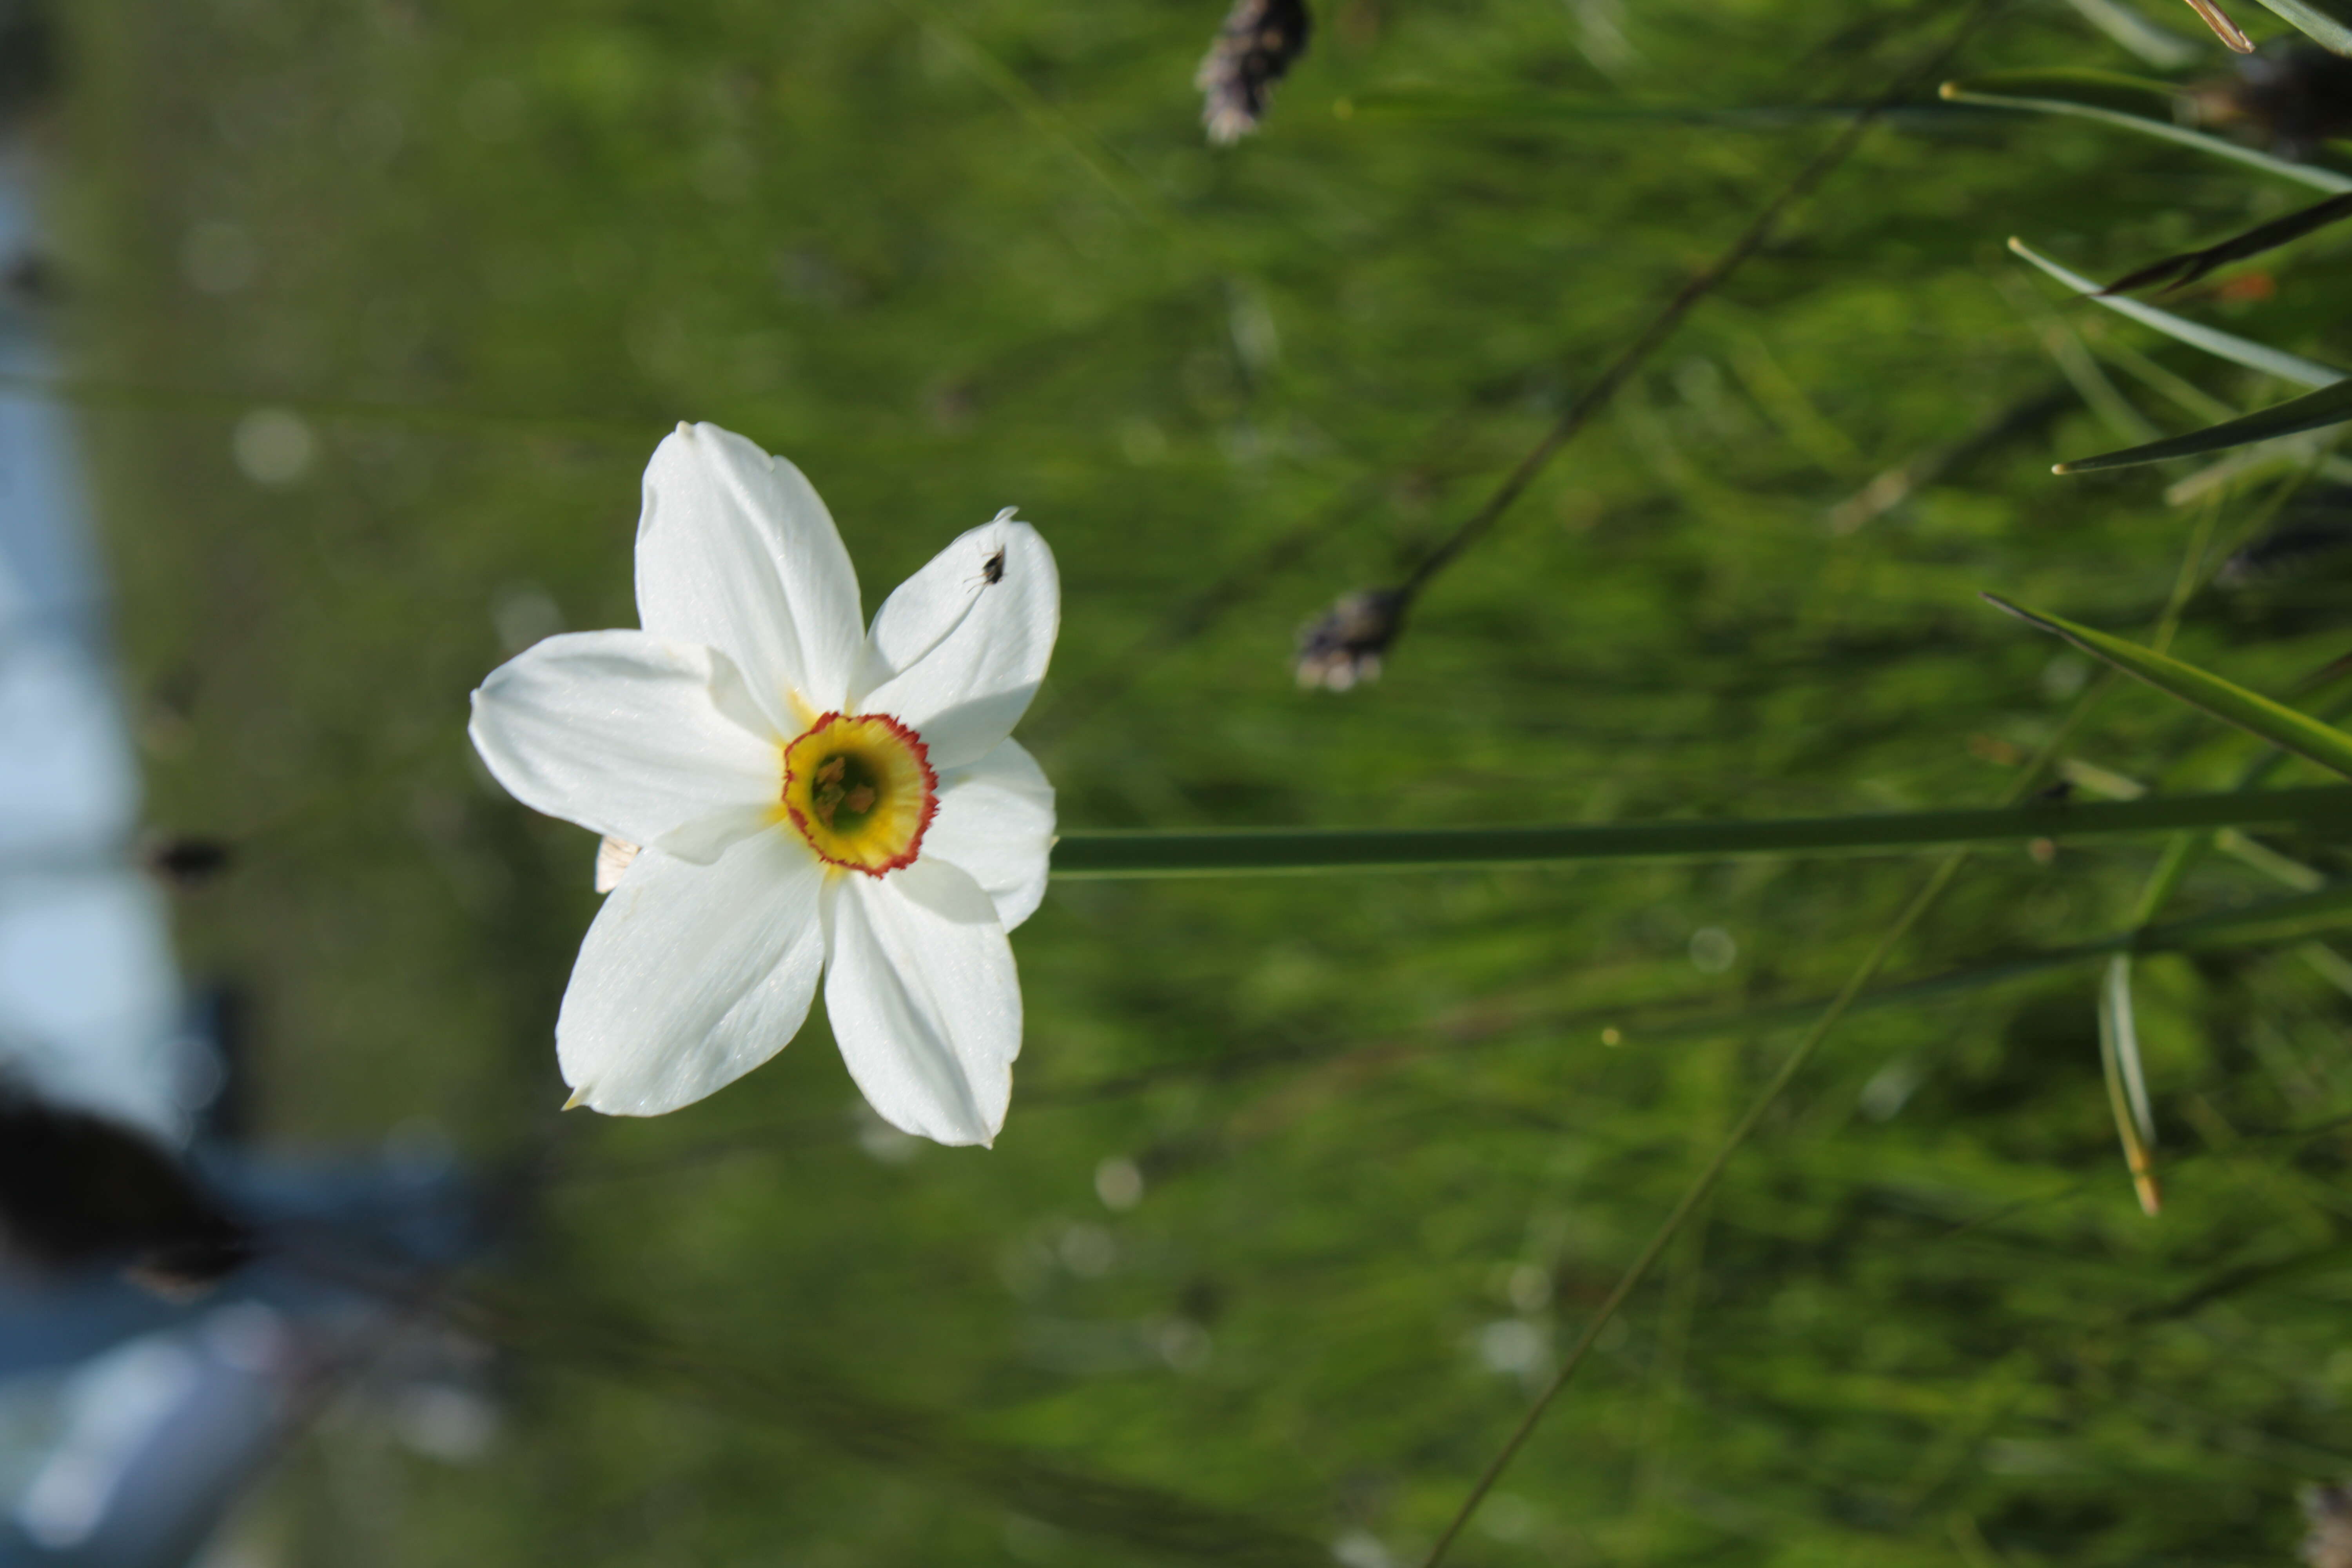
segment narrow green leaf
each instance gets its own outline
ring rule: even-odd
[[[1864,106],[1849,104],[1725,105],[1643,101],[1608,95],[1589,95],[1506,88],[1452,88],[1401,86],[1374,89],[1343,100],[1348,119],[1666,123],[1763,129],[1850,119],[1865,111]],[[1897,124],[1946,125],[1990,118],[1969,106],[1937,102],[1892,106],[1878,110],[1879,120]]]
[[[2016,806],[1811,818],[1420,829],[1236,829],[1188,832],[1079,831],[1064,835],[1053,850],[1053,875],[1064,879],[1299,873],[1550,864],[1635,859],[1718,859],[1735,857],[1873,852],[2047,837],[2073,839],[2205,827],[2323,823],[2352,829],[2352,785],[2173,796],[2083,804],[2043,800]],[[2352,757],[2352,739],[2338,736]]]
[[[2262,5],[2328,50],[2338,55],[2352,56],[2352,27],[2305,0],[2258,0]]]
[[[2151,327],[2179,342],[2228,361],[2311,388],[2329,386],[2347,379],[2344,372],[2200,324],[2137,300],[2112,296],[2095,282],[2039,254],[2022,241],[2013,237],[2008,243],[2011,251],[2069,288],[2109,310]]]
[[[2259,872],[2299,891],[2315,891],[2326,885],[2326,878],[2315,868],[2275,850],[2237,828],[2216,829],[2210,839],[2213,847]],[[2184,835],[2182,838],[2194,842],[2202,836]]]
[[[2095,69],[2062,67],[2024,68],[1988,73],[1948,83],[1940,90],[1945,100],[1964,101],[1989,95],[2012,100],[2045,100],[2072,107],[2095,108],[2120,113],[2153,114],[2170,119],[2179,91],[2171,84],[2162,80]]]
[[[1944,84],[1940,94],[1948,101],[2019,110],[2092,119],[2181,145],[2333,194],[2352,193],[2352,176],[2312,164],[2294,163],[2161,120],[2091,102],[2056,97],[2014,96],[1983,88],[2043,74],[2020,72]]]
[[[2285,403],[2176,437],[2057,465],[2054,473],[2072,474],[2136,465],[2232,448],[2320,427],[2352,422],[2352,382],[2339,382]]]
[[[2352,194],[2329,198],[2202,248],[2168,257],[2137,270],[2099,290],[2095,297],[2104,298],[2161,283],[2168,292],[2199,280],[2221,266],[2265,253],[2352,216]]]
[[[2132,1004],[2130,952],[2123,952],[2109,957],[2099,993],[2098,1020],[2102,1062],[2112,1110],[2134,1187],[2144,1211],[2152,1217],[2159,1211],[2161,1199],[2153,1164],[2154,1122],[2146,1088]]]
[[[1982,596],[1997,607],[2053,634],[2124,672],[2281,748],[2352,777],[2352,735],[2255,692],[2165,655],[2077,624],[2030,611],[1988,593]]]
[[[2126,952],[2112,955],[2107,964],[2103,992],[2105,997],[2104,1005],[2114,1031],[2116,1057],[2129,1112],[2126,1120],[2144,1143],[2152,1145],[2157,1138],[2137,1037],[2131,984],[2132,955]]]
[[[2148,64],[2161,69],[2179,70],[2197,63],[2203,53],[2198,45],[2158,25],[2122,0],[2068,0],[2074,9],[2095,27]]]
[[[1614,98],[1507,89],[1392,87],[1370,90],[1346,100],[1348,118],[1363,119],[1645,121],[1690,124],[1753,123],[1761,116],[1772,124],[1819,117],[1821,111],[1800,109],[1728,109],[1719,106],[1644,103]],[[1829,111],[1841,119],[1853,110],[1840,109]]]
[[[2189,919],[2124,934],[2107,945],[2125,944],[2136,952],[2200,951],[2298,942],[2343,929],[2352,919],[2352,883],[2341,883],[2310,893],[2267,900],[2253,906]]]

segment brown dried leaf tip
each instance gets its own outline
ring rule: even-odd
[[[2352,1482],[2306,1487],[2302,1495],[2303,1505],[2310,1528],[2301,1545],[2303,1561],[2312,1568],[2352,1568]]]
[[[1407,597],[1398,590],[1364,590],[1344,596],[1324,616],[1301,629],[1294,668],[1301,688],[1343,691],[1380,677],[1384,653],[1401,630]]]
[[[1271,89],[1307,51],[1312,22],[1304,0],[1236,0],[1196,75],[1195,85],[1204,95],[1202,118],[1211,142],[1228,146],[1256,129],[1267,108]]]

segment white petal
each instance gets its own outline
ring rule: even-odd
[[[525,805],[636,845],[656,844],[713,818],[773,805],[780,787],[781,757],[774,742],[754,732],[761,721],[730,660],[709,647],[668,642],[639,631],[614,630],[551,636],[494,671],[473,695],[469,736],[495,777]],[[705,832],[683,851],[708,860],[740,832]]]
[[[941,773],[938,812],[924,835],[920,853],[925,859],[935,857],[968,873],[990,897],[1006,931],[1015,929],[1035,910],[1045,890],[1055,822],[1053,788],[1032,756],[1015,742],[1007,740],[976,762]]]
[[[715,646],[735,660],[782,739],[803,729],[792,707],[791,691],[818,712],[842,709],[862,645],[857,581],[835,524],[818,494],[796,468],[730,432],[707,424],[680,427],[661,443],[646,470],[636,551],[636,597],[643,627],[662,637]]]
[[[557,1037],[560,1065],[579,1102],[609,1114],[653,1116],[699,1100],[770,1058],[793,1037],[805,1018],[822,966],[824,945],[819,916],[823,866],[790,833],[772,830],[740,842],[710,866],[698,866],[653,849],[640,854],[600,910],[583,942],[559,1013]]]
[[[1028,705],[1045,675],[1060,621],[1058,577],[1052,553],[1035,530],[1006,514],[960,537],[892,594],[874,620],[851,696],[858,711],[889,713],[921,732],[935,769],[958,766],[980,758],[1004,739]]]
[[[989,1143],[1003,1122],[1022,1029],[1021,999],[1010,944],[989,900],[969,875],[927,858],[880,880],[852,873],[827,886],[827,1008],[835,1037],[852,1077],[877,1114],[903,1131],[949,1144]]]

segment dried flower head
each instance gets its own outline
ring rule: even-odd
[[[1401,630],[1408,596],[1399,590],[1363,590],[1344,596],[1325,615],[1301,629],[1294,668],[1300,686],[1342,691],[1379,678],[1385,651]]]
[[[1212,143],[1228,146],[1256,129],[1267,108],[1271,89],[1306,52],[1312,26],[1305,0],[1236,0],[1196,75],[1195,86],[1204,93],[1203,121]]]
[[[2234,73],[2198,83],[2189,89],[2189,118],[2201,126],[2229,130],[2288,159],[2308,159],[2326,141],[2352,133],[2352,62],[2308,44],[2269,45],[2237,60]]]
[[[2301,1555],[2310,1568],[2352,1568],[2352,1482],[2308,1487],[2302,1494],[2302,1502],[2310,1528],[2302,1543]]]

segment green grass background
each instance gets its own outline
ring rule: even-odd
[[[713,1100],[652,1123],[561,1117],[551,1026],[592,898],[589,836],[507,801],[467,752],[465,699],[517,628],[627,625],[638,472],[674,421],[714,419],[799,462],[838,516],[871,604],[954,533],[1016,503],[1056,549],[1067,598],[1053,678],[1026,727],[1072,827],[1737,817],[1991,803],[2075,699],[2085,664],[1977,600],[1979,590],[2144,637],[2206,528],[2206,571],[2277,501],[2277,468],[2202,509],[2165,503],[2184,466],[2060,481],[2049,462],[2129,443],[2072,392],[2050,343],[2139,351],[2241,407],[2283,390],[2069,308],[2000,249],[2010,233],[2105,276],[2305,199],[2229,165],[2083,123],[1958,116],[1879,131],[1429,596],[1380,685],[1342,697],[1297,691],[1284,668],[1295,626],[1344,590],[1386,580],[1470,509],[1616,349],[1832,131],[1337,115],[1334,100],[1413,82],[1716,105],[1864,100],[1949,33],[1957,5],[1331,0],[1263,136],[1228,153],[1203,146],[1189,76],[1220,15],[1213,0],[107,1],[77,9],[52,205],[65,237],[70,334],[157,825],[236,839],[235,874],[181,907],[185,963],[255,988],[262,1137],[299,1148],[443,1128],[468,1157],[534,1173],[512,1245],[457,1297],[496,1342],[509,1422],[478,1466],[412,1456],[362,1413],[326,1422],[293,1453],[248,1530],[272,1562],[861,1564],[1408,1561],[1425,1549],[1560,1352],[1791,1040],[1780,1005],[1833,990],[1927,873],[1921,858],[1057,887],[1015,941],[1030,1020],[1011,1120],[993,1152],[899,1147],[866,1128],[820,1017],[780,1059]],[[2231,1563],[2287,1561],[2298,1485],[2352,1470],[2352,1249],[2346,998],[2292,950],[2147,960],[2138,992],[2170,1201],[2153,1222],[2132,1201],[2100,1083],[2090,970],[1862,1014],[1840,1029],[1523,1455],[1458,1551],[1464,1563]],[[1981,854],[1891,972],[1929,975],[2116,930],[2158,847]],[[2345,651],[2342,582],[2315,566],[2199,595],[2178,651],[2273,692]],[[2218,787],[2252,754],[2203,719],[2134,688],[2096,707],[2072,754],[2153,784]],[[2339,239],[2277,258],[2275,296],[2183,308],[2297,353],[2343,353]],[[2063,6],[2015,0],[1960,64],[2138,67]],[[2057,391],[2063,401],[1854,530],[1828,521],[1863,487]],[[232,458],[238,420],[274,406],[307,421],[319,454],[296,483],[258,485]],[[2217,858],[2173,906],[2192,914],[2273,890]],[[2165,429],[2196,423],[2117,367],[2123,395]],[[1128,1160],[1142,1201],[1108,1208],[1097,1171]]]

